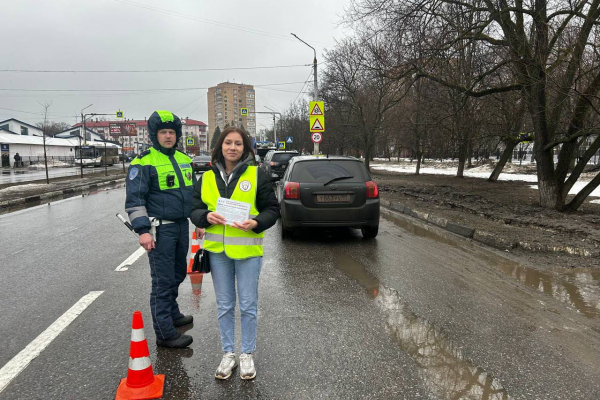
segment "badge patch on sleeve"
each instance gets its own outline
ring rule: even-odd
[[[192,176],[191,172],[188,171],[186,174],[186,178],[189,180],[192,180]]]
[[[134,180],[138,174],[139,173],[139,169],[135,167],[131,169],[129,173],[129,178],[130,180]]]
[[[243,181],[239,183],[240,190],[244,191],[242,192],[247,192],[251,190],[252,186],[250,182],[248,181]]]

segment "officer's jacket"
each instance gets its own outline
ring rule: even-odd
[[[181,152],[175,151],[173,155],[167,155],[154,148],[152,148],[134,159],[131,163],[126,181],[126,209],[131,223],[136,233],[141,234],[149,232],[150,228],[150,222],[148,217],[174,221],[189,217],[191,212],[192,200],[195,178],[189,157]]]

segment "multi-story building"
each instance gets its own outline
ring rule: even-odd
[[[146,119],[143,120],[132,120],[100,121],[98,120],[86,121],[86,130],[91,129],[108,139],[116,140],[123,144],[124,150],[139,153],[152,145],[149,136]],[[189,154],[199,154],[208,152],[207,129],[207,125],[201,121],[191,119],[186,117],[181,119],[182,123],[182,139],[178,145],[178,149]],[[135,136],[118,136],[112,137],[110,134],[110,124],[135,124],[136,128],[134,132]],[[186,143],[186,138],[194,138],[194,144],[189,147]],[[80,122],[72,127],[81,127]]]
[[[235,126],[243,126],[248,133],[252,136],[256,136],[255,97],[255,91],[252,85],[223,82],[214,87],[209,88],[207,95],[209,125],[211,130],[209,133],[209,145],[211,142],[213,133],[217,126],[222,130],[226,125]],[[248,108],[248,115],[241,115],[240,108]]]

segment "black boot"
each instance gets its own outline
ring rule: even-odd
[[[157,339],[156,342],[157,346],[173,348],[184,348],[189,346],[193,342],[193,338],[191,336],[178,333],[178,334],[170,338],[166,339]]]
[[[190,324],[193,322],[193,316],[189,315],[185,316],[183,316],[175,320],[173,320],[173,324],[175,327],[179,327]]]

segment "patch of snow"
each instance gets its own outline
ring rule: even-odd
[[[46,184],[25,184],[23,185],[16,185],[12,186],[2,189],[0,189],[0,192],[5,193],[16,191],[20,191],[26,189],[32,189],[37,188],[48,187],[48,185]]]
[[[384,164],[374,163],[370,166],[375,170],[380,170],[413,174],[415,171],[415,166],[410,167],[408,166],[396,164]],[[537,183],[537,176],[532,174],[525,174],[513,173],[511,174],[501,173],[498,179],[506,181],[519,181]],[[421,167],[420,172],[424,174],[435,174],[452,176],[456,176],[456,168],[443,168]],[[491,172],[481,172],[477,171],[477,167],[469,170],[464,170],[464,176],[469,177],[485,179],[489,178]],[[570,194],[576,194],[586,186],[590,182],[586,180],[579,180],[574,184],[569,193]],[[600,197],[600,187],[598,187],[589,195],[592,197]],[[532,185],[531,188],[538,189],[537,185]]]

